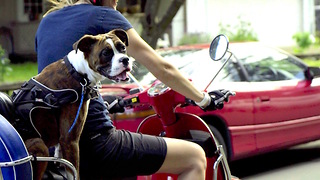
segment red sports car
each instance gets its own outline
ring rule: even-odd
[[[218,75],[209,87],[208,91],[216,89],[227,89],[237,92],[236,96],[230,98],[230,102],[225,104],[222,110],[211,111],[205,112],[195,105],[177,109],[177,111],[189,112],[198,115],[207,123],[218,140],[224,147],[230,161],[281,149],[315,140],[320,139],[320,85],[319,68],[312,68],[303,63],[300,59],[280,50],[256,43],[231,43],[228,48],[233,54],[232,58]],[[200,89],[204,89],[219,69],[223,61],[213,62],[209,56],[209,45],[196,45],[171,48],[158,50],[164,57],[178,67]],[[127,108],[125,112],[111,115],[117,128],[121,128],[135,131],[143,118],[154,113],[150,106]],[[125,96],[129,94],[130,89],[137,87],[134,83],[128,84],[104,84],[101,90],[102,95],[111,94]],[[143,66],[136,63],[133,75],[144,85],[150,85],[155,79]]]

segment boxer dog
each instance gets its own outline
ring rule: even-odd
[[[39,74],[23,85],[21,89],[14,93],[12,97],[16,109],[14,125],[22,137],[30,154],[35,156],[49,156],[48,148],[59,143],[62,152],[63,158],[71,162],[77,170],[77,174],[79,178],[79,149],[78,144],[87,114],[89,101],[93,94],[97,94],[96,84],[106,78],[116,81],[123,81],[128,79],[126,72],[131,71],[131,63],[126,53],[126,46],[128,46],[128,37],[125,31],[117,29],[104,34],[94,36],[90,35],[85,35],[73,45],[74,50],[69,53],[66,57],[49,65]],[[47,162],[36,162],[33,167],[35,179],[41,179],[47,166]],[[29,107],[25,102],[32,101],[34,98],[33,107]],[[29,113],[26,115],[21,115],[23,111]],[[26,116],[30,119],[24,120]],[[30,100],[25,100],[28,96]],[[71,169],[67,169],[70,173]]]

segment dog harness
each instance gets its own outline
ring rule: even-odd
[[[79,100],[81,94],[83,93],[85,100],[98,97],[98,89],[90,86],[90,82],[85,75],[83,75],[77,72],[69,61],[67,57],[64,57],[64,61],[67,67],[69,72],[75,80],[76,80],[80,83],[81,87],[74,89],[69,89],[55,90],[51,89],[39,82],[33,78],[23,84],[19,90],[14,91],[12,97],[13,103],[15,110],[15,116],[12,123],[24,140],[37,137],[41,137],[41,135],[34,125],[32,119],[32,112],[36,109],[46,109],[51,111],[58,116],[62,105],[70,103],[74,103]]]

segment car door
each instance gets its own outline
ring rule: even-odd
[[[269,149],[273,149],[291,145],[297,143],[312,139],[319,136],[320,121],[319,112],[320,103],[319,88],[310,85],[305,81],[301,81],[297,82],[273,82],[261,83],[261,87],[269,87],[270,89],[253,92],[255,130],[257,141],[257,147],[259,151],[264,151]]]
[[[254,83],[256,88],[252,89],[252,94],[254,106],[254,112],[255,130],[257,141],[257,146],[258,150],[263,152],[277,149],[303,142],[309,141],[320,137],[320,134],[318,130],[320,127],[320,97],[318,80],[310,81],[312,80],[306,80],[304,73],[306,67],[292,57],[283,54],[283,56],[274,54],[268,56],[260,59],[256,59],[254,63],[250,63],[251,69],[255,69],[254,70],[251,76],[252,83]]]

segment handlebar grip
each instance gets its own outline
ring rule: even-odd
[[[138,97],[131,97],[133,98],[123,99],[118,102],[119,105],[125,107],[132,106],[134,104],[139,103],[139,101]]]
[[[125,107],[125,103],[123,99],[119,101],[118,104],[123,107]]]

